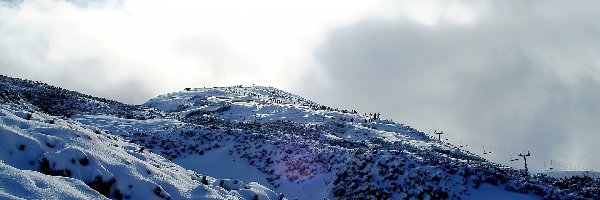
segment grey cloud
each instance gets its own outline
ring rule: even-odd
[[[122,2],[118,0],[77,1],[64,1],[34,1],[18,2],[11,5],[0,3],[0,71],[5,75],[41,81],[68,89],[125,102],[139,104],[160,94],[189,87],[213,86],[217,84],[239,84],[233,82],[242,79],[240,84],[252,83],[252,76],[267,76],[262,72],[256,72],[264,67],[258,64],[269,63],[257,61],[237,45],[224,40],[225,36],[219,35],[220,31],[213,32],[215,24],[204,27],[202,23],[190,18],[203,15],[177,16],[173,10],[165,9],[165,15],[175,15],[171,18],[167,16],[157,21],[151,13],[161,13],[160,9],[145,12],[157,5],[150,4],[147,8],[145,2]],[[278,66],[267,66],[274,68]]]
[[[80,1],[61,1],[49,2],[39,1],[5,4],[0,4],[0,70],[4,75],[41,81],[64,88],[106,98],[113,99],[129,103],[139,104],[155,96],[168,91],[183,88],[185,84],[192,86],[190,82],[173,80],[179,71],[186,70],[174,63],[168,63],[174,66],[159,66],[154,58],[127,57],[131,52],[140,49],[125,50],[105,45],[106,38],[96,38],[87,34],[86,30],[81,27],[82,20],[66,18],[59,13],[70,13],[74,16],[83,15],[87,11],[102,13],[120,12],[120,8],[112,7],[106,8],[102,5],[113,6],[120,1]],[[221,53],[229,53],[226,48],[219,46],[223,44],[213,42],[202,52],[192,51],[190,56],[196,61],[203,59],[211,59],[209,64],[215,64],[221,59],[237,59],[229,57],[215,57],[219,54],[205,55],[201,58],[198,54],[208,52],[206,49],[225,49]],[[189,42],[184,36],[181,43],[176,45],[172,51],[177,51],[186,45],[196,46],[207,45]],[[154,41],[147,40],[144,44],[149,48],[154,48]],[[117,38],[126,41],[127,37]],[[149,62],[155,66],[148,66]],[[224,65],[232,63],[218,63]],[[49,8],[39,9],[45,6]]]
[[[132,78],[128,80],[112,77],[118,74],[112,66],[104,61],[103,55],[99,55],[81,58],[73,58],[61,61],[49,61],[45,58],[38,58],[32,57],[26,58],[12,57],[6,54],[0,53],[0,60],[4,62],[2,68],[4,74],[11,76],[41,81],[67,89],[110,99],[115,99],[130,103],[133,102],[143,102],[155,93],[145,86],[145,81]],[[30,72],[35,70],[35,74]]]
[[[227,42],[217,36],[211,35],[186,35],[184,36],[180,36],[173,46],[171,51],[180,56],[184,56],[191,60],[193,60],[198,63],[205,63],[210,68],[211,74],[217,80],[222,79],[234,73],[247,73],[248,71],[244,66],[244,61],[239,58],[243,57],[237,53]]]
[[[116,99],[130,103],[135,102],[142,102],[155,94],[146,87],[141,87],[146,82],[133,78],[126,80],[113,77],[119,74],[109,60],[116,59],[112,53],[99,51],[77,56],[70,55],[71,52],[60,52],[52,47],[52,36],[46,28],[33,26],[29,27],[12,24],[8,21],[0,21],[0,34],[0,64],[0,68],[4,75],[41,81],[67,89],[111,99]],[[52,54],[65,54],[67,58],[53,58]],[[0,16],[0,20],[7,19]],[[2,11],[14,11],[6,9]],[[85,48],[80,51],[87,51]]]
[[[547,2],[523,3],[518,0],[492,4],[490,10],[474,25],[465,26],[446,24],[430,27],[403,19],[369,19],[332,31],[325,42],[316,51],[315,56],[325,68],[334,86],[326,102],[341,107],[354,107],[358,105],[366,111],[381,112],[390,117],[425,130],[434,129],[446,129],[455,137],[469,138],[509,149],[523,150],[530,149],[542,155],[592,169],[600,169],[600,163],[594,156],[598,152],[593,141],[600,141],[598,120],[600,116],[600,76],[598,72],[600,57],[600,24],[596,20],[600,15],[592,9],[597,2]],[[308,86],[305,91],[312,93],[314,86]]]
[[[600,162],[592,156],[600,151],[593,148],[600,139],[599,131],[600,106],[600,25],[597,1],[455,1],[468,7],[479,3],[475,24],[459,25],[443,19],[436,26],[428,26],[401,17],[393,19],[366,18],[331,31],[324,42],[314,50],[314,58],[322,68],[311,66],[306,68],[298,67],[295,61],[289,61],[290,66],[272,66],[273,68],[286,67],[285,73],[268,76],[282,76],[290,90],[320,103],[367,112],[381,112],[384,116],[425,130],[444,129],[450,137],[471,138],[511,149],[521,150],[532,149],[536,155],[547,154],[553,158],[589,168],[600,169]],[[201,83],[210,86],[225,79],[235,80],[256,74],[262,61],[253,60],[217,35],[180,35],[170,38],[176,41],[159,47],[169,49],[159,52],[170,54],[161,59],[140,57],[130,58],[128,53],[139,49],[135,48],[123,50],[118,47],[104,47],[103,40],[96,41],[73,26],[82,25],[67,18],[44,17],[44,9],[31,13],[19,13],[18,3],[10,5],[4,1],[0,3],[0,70],[3,74],[42,81],[65,88],[131,103],[140,103],[158,94]],[[66,6],[63,1],[54,1],[44,6],[60,5],[51,14],[63,13],[60,9],[71,11],[103,9],[103,2],[117,2],[115,8],[107,9],[108,13],[121,9],[117,1],[75,1],[76,9]],[[316,70],[296,83],[298,77],[305,73],[304,69]],[[176,61],[182,61],[184,67],[170,61],[169,56],[177,57]],[[153,48],[153,41],[140,41],[140,44]],[[81,49],[69,49],[71,43],[76,45],[80,44]],[[56,48],[57,40],[68,47]],[[64,40],[71,33],[79,38]],[[46,1],[31,1],[22,4],[44,3]],[[303,58],[298,63],[313,63]],[[133,38],[124,36],[122,42]],[[66,49],[74,52],[61,52]]]

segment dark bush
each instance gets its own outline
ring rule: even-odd
[[[61,176],[70,177],[72,173],[71,172],[69,169],[59,170],[55,170],[51,168],[50,163],[48,159],[44,157],[43,156],[40,160],[40,172],[47,175],[57,176]]]
[[[111,187],[118,181],[114,178],[112,178],[105,182],[102,176],[96,176],[94,180],[95,181],[89,182],[91,183],[86,183],[89,187],[97,191],[101,194],[108,198],[111,198]],[[119,194],[121,193],[119,192],[118,192]],[[115,193],[117,192],[116,190]]]
[[[157,186],[154,191],[155,195],[156,195],[161,198],[170,199],[172,198],[168,197],[165,193],[164,195],[163,192],[162,188],[159,187],[161,186]]]
[[[207,179],[206,176],[203,176],[201,182],[202,184],[206,185],[210,184],[209,183]]]
[[[89,165],[89,161],[87,157],[83,157],[85,158],[79,159],[79,161],[82,166],[86,166]]]

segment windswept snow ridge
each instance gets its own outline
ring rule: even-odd
[[[330,198],[391,199],[415,198],[458,199],[480,194],[474,190],[483,184],[502,189],[496,191],[529,193],[534,196],[540,195],[548,199],[594,197],[594,191],[598,191],[598,182],[587,184],[587,189],[559,188],[552,183],[561,182],[543,175],[526,175],[521,171],[493,163],[446,143],[438,141],[408,126],[381,119],[377,113],[361,114],[355,111],[334,109],[270,87],[235,87],[186,89],[182,91],[166,94],[150,100],[144,105],[168,112],[181,121],[206,127],[210,130],[195,131],[201,135],[205,132],[222,136],[212,139],[220,146],[230,147],[230,159],[243,159],[263,173],[264,179],[278,190],[291,197],[308,199],[305,193],[321,195]],[[174,158],[187,154],[183,148],[174,153],[162,152]],[[166,137],[157,141],[175,141],[179,139]],[[207,147],[200,154],[210,151],[212,147]],[[197,140],[183,137],[182,141]],[[299,188],[305,188],[298,192],[294,192]],[[186,142],[173,142],[179,144]]]
[[[508,167],[493,163],[450,144],[438,140],[409,126],[381,119],[378,113],[359,113],[354,110],[341,110],[328,107],[271,87],[241,87],[189,88],[157,97],[140,106],[123,104],[113,101],[84,95],[39,83],[0,76],[0,100],[2,107],[0,114],[0,140],[7,143],[0,151],[1,166],[12,174],[33,173],[45,180],[67,185],[72,197],[85,199],[87,195],[101,195],[111,198],[161,198],[184,199],[208,198],[227,199],[322,199],[479,199],[488,194],[501,198],[536,199],[600,199],[600,181],[590,177],[568,177],[560,179],[541,174],[533,175]],[[23,190],[6,190],[4,186],[0,188],[0,195],[27,198]],[[15,184],[27,184],[20,178],[15,178]],[[72,188],[88,188],[77,193]],[[34,188],[32,193],[39,194],[44,192]],[[46,100],[36,94],[52,97]],[[66,179],[53,176],[72,177]]]
[[[74,198],[87,199],[93,198],[138,199],[250,199],[256,196],[265,199],[278,199],[279,195],[266,188],[255,183],[246,183],[237,180],[217,179],[187,170],[158,155],[145,150],[141,146],[125,141],[122,137],[109,134],[99,129],[83,126],[79,123],[69,119],[50,116],[42,112],[35,106],[27,103],[15,104],[3,99],[5,103],[0,105],[0,140],[4,146],[0,150],[0,177],[3,181],[0,185],[0,195],[7,198],[44,199],[70,199]],[[235,182],[235,184],[227,185],[220,184],[220,182]]]

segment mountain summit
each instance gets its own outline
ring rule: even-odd
[[[530,174],[524,171],[493,163],[409,126],[382,119],[378,113],[360,113],[356,111],[332,108],[274,88],[261,86],[245,87],[240,86],[205,88],[190,88],[156,97],[141,105],[131,105],[66,90],[42,83],[0,76],[0,140],[4,144],[0,149],[0,197],[11,199],[99,199],[103,198],[124,199],[405,199],[600,199],[600,180],[585,176],[555,178],[542,174]]]

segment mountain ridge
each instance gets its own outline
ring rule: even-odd
[[[211,173],[217,169],[207,171],[208,165],[197,166],[197,161],[214,162],[216,166],[245,165],[249,169],[255,169],[260,183],[284,194],[269,193],[258,198],[280,198],[284,196],[302,199],[310,198],[305,193],[314,193],[326,198],[387,199],[466,199],[478,196],[480,187],[486,190],[501,188],[507,195],[519,198],[575,199],[598,198],[599,182],[593,179],[558,179],[542,175],[533,175],[488,161],[480,157],[438,140],[409,126],[382,119],[375,113],[361,115],[353,110],[341,110],[322,105],[293,94],[270,87],[257,86],[245,87],[186,88],[181,91],[158,96],[141,105],[130,105],[65,90],[44,84],[2,76],[0,80],[0,100],[12,111],[24,113],[18,109],[28,110],[58,120],[53,115],[74,123],[85,129],[105,135],[135,146],[138,151],[154,153],[165,159],[163,165],[189,166],[181,169]],[[234,191],[238,188],[242,188],[229,179],[211,179],[211,184]],[[252,190],[256,194],[270,189],[263,188]],[[166,193],[175,195],[180,190],[171,189]],[[119,187],[110,186],[108,190],[114,193]],[[88,185],[95,180],[82,180]],[[236,197],[233,193],[222,198]],[[155,196],[168,196],[159,192]],[[250,194],[241,197],[255,198]],[[212,161],[204,158],[213,156]],[[192,198],[183,195],[179,198]]]

